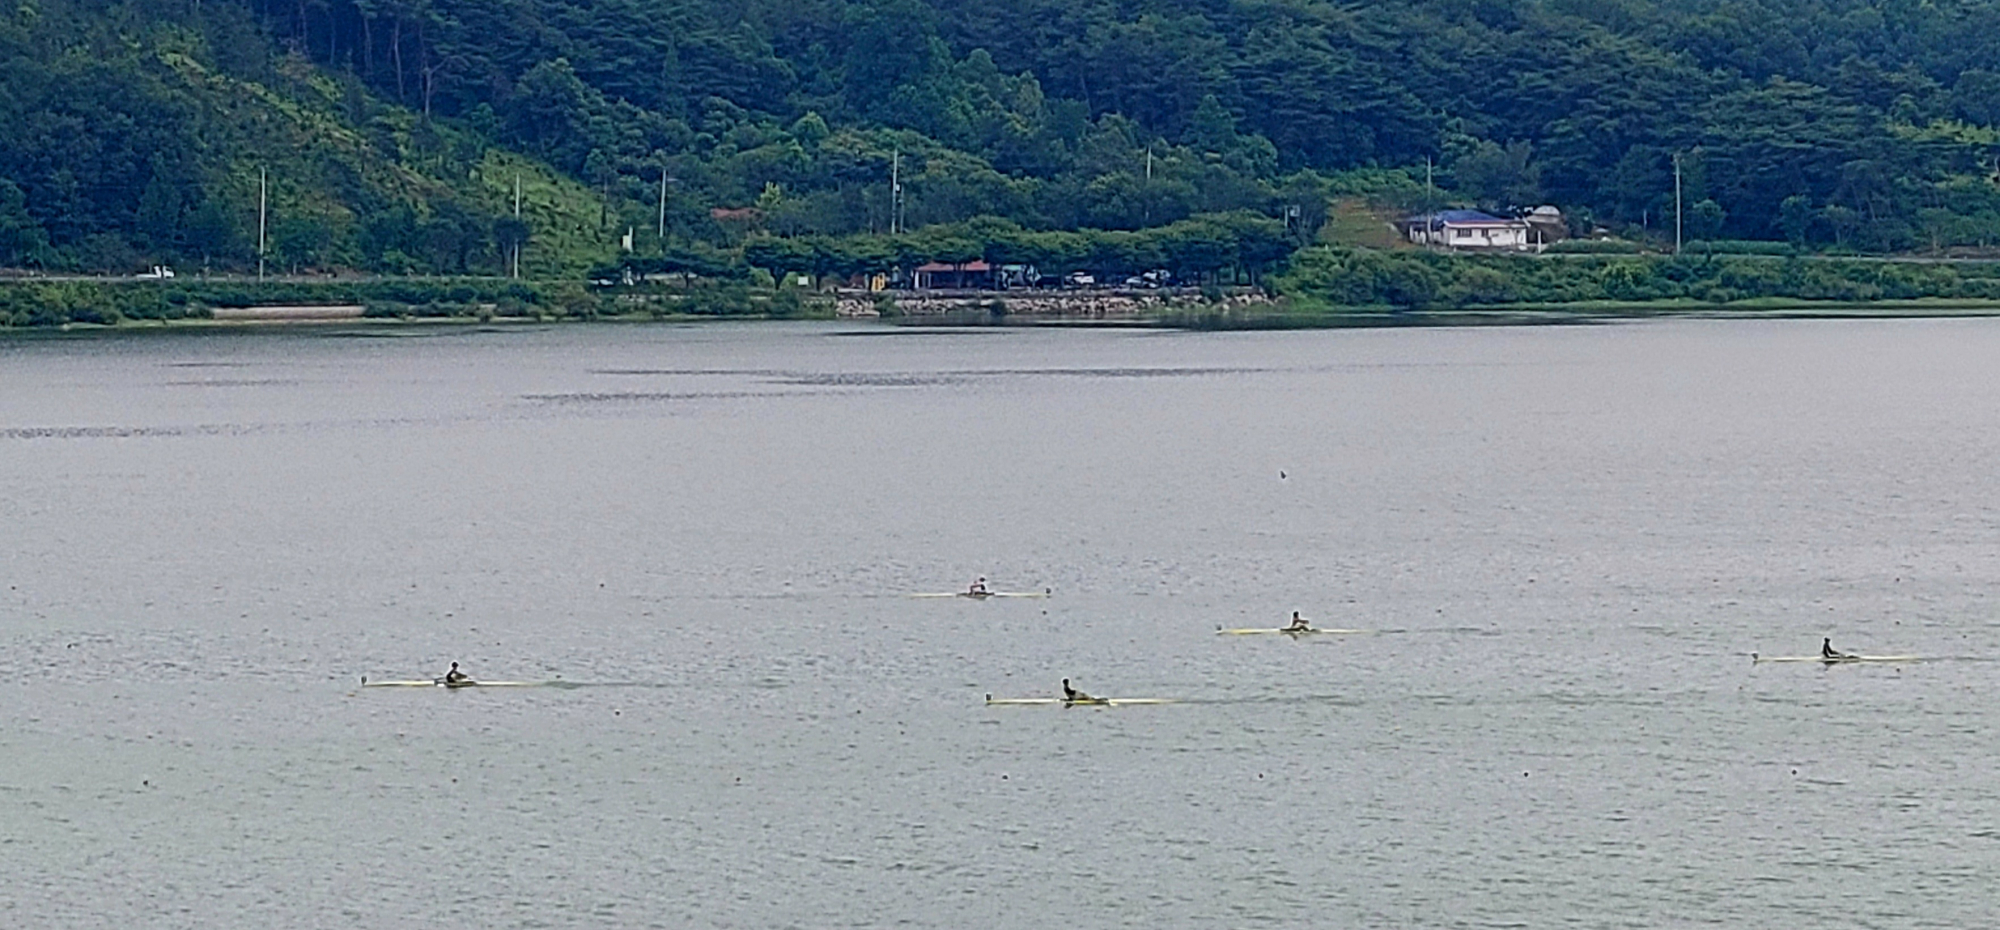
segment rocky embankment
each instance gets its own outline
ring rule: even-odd
[[[880,292],[841,292],[836,299],[836,314],[842,317],[874,317],[893,315],[912,317],[937,317],[979,314],[1067,319],[1142,319],[1168,310],[1213,307],[1240,307],[1271,302],[1269,297],[1256,292],[1227,295],[1220,301],[1207,301],[1199,291],[1191,290],[1107,291]]]

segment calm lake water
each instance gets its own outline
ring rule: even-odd
[[[934,332],[823,324],[286,331],[0,339],[0,924],[13,927],[349,927],[450,921],[472,927],[1385,927],[1975,927],[2000,921],[2000,766],[1996,766],[2000,640],[2000,321],[1677,321],[1593,327],[1238,333],[992,329]],[[1135,708],[985,707],[982,696],[1050,696],[1064,676],[1091,693],[1183,701]],[[476,677],[577,683],[517,689],[356,688],[360,678],[430,678],[456,660]],[[1848,651],[1935,657],[1908,665],[1752,664],[1748,653],[1810,655],[1825,635]],[[1217,626],[1277,626],[1293,609],[1358,637],[1218,637]],[[921,599],[979,577],[1048,599]]]

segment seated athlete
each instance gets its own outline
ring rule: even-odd
[[[456,684],[470,681],[469,676],[459,670],[459,663],[452,662],[449,670],[442,680],[447,684]]]
[[[1830,644],[1830,637],[1823,638],[1822,653],[1822,657],[1828,659],[1838,659],[1851,658],[1851,656],[1833,649]]]
[[[967,594],[981,595],[990,593],[985,578],[981,575],[976,581],[969,586]]]
[[[1287,632],[1306,631],[1311,629],[1307,620],[1303,618],[1300,612],[1295,610],[1292,615],[1291,621],[1290,625],[1283,629]]]
[[[1066,701],[1072,702],[1096,700],[1087,694],[1071,687],[1069,680],[1066,678],[1062,680],[1062,686]]]

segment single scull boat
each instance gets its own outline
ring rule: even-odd
[[[1762,656],[1756,653],[1752,653],[1753,664],[1783,662],[1836,664],[1857,663],[1902,663],[1923,661],[1923,657],[1915,655],[1863,655],[1853,654],[1794,656]]]
[[[443,679],[415,680],[390,680],[370,681],[364,676],[361,680],[361,687],[438,687],[454,689],[468,687],[537,687],[555,685],[556,681],[522,681],[464,680],[448,682]]]
[[[908,596],[915,598],[951,598],[960,597],[978,600],[989,598],[1042,598],[1049,597],[1051,592],[1046,590],[1042,592],[975,591],[937,592],[913,593]]]
[[[1063,698],[995,698],[989,693],[984,700],[988,706],[1007,705],[1104,706],[1151,705],[1176,703],[1175,699],[1149,698],[1105,698],[1089,697],[1072,700]]]
[[[1312,634],[1359,634],[1371,632],[1367,630],[1336,628],[1316,628],[1310,627],[1302,629],[1280,628],[1225,628],[1217,627],[1216,635],[1239,635],[1282,634],[1294,636]]]

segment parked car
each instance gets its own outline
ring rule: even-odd
[[[175,273],[170,267],[163,265],[154,265],[146,271],[134,275],[135,278],[146,279],[171,279],[175,277]]]
[[[1067,275],[1064,280],[1065,286],[1076,287],[1090,287],[1095,286],[1097,282],[1095,276],[1087,272],[1077,271]]]
[[[1159,288],[1171,286],[1173,282],[1172,274],[1164,269],[1156,269],[1136,276],[1128,277],[1124,282],[1124,286],[1138,288]]]

